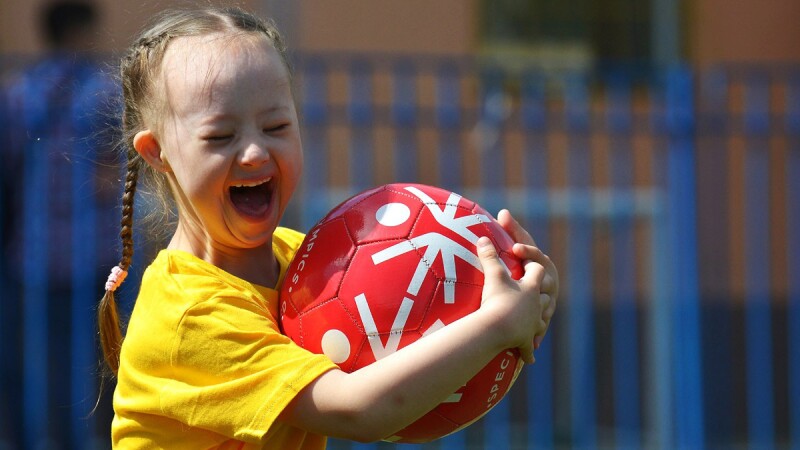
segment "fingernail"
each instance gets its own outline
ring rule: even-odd
[[[477,247],[479,248],[483,248],[488,247],[491,245],[491,241],[488,237],[484,236],[483,236],[478,239],[477,243]]]
[[[534,349],[539,349],[540,346],[543,339],[543,337],[541,336],[535,336],[534,341]]]

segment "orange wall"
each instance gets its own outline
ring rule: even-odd
[[[477,47],[477,0],[370,0],[240,0],[235,2],[213,1],[209,3],[237,3],[260,13],[274,14],[279,25],[288,37],[290,46],[296,49],[429,53],[469,53]],[[690,60],[703,64],[725,61],[800,61],[800,0],[693,0],[686,3],[687,52]],[[117,50],[125,47],[133,34],[154,11],[169,5],[192,4],[186,1],[126,0],[95,0],[101,9],[102,23],[96,44],[98,50]],[[0,53],[32,53],[41,50],[44,46],[38,36],[35,18],[38,8],[48,0],[0,0]]]
[[[294,49],[430,53],[465,53],[474,48],[475,39],[473,2],[458,0],[440,0],[436,2],[425,0],[379,0],[375,1],[351,0],[324,1],[320,0],[251,0],[232,2],[217,1],[210,3],[226,4],[236,3],[256,12],[273,16],[289,39],[289,45]],[[95,0],[100,9],[102,25],[96,40],[96,49],[105,51],[122,49],[151,14],[168,5],[181,5],[187,2],[165,2],[130,0]],[[37,12],[48,0],[1,0],[0,5],[0,53],[34,53],[42,50],[45,44],[38,35]]]
[[[800,62],[800,0],[701,0],[691,2],[689,48],[691,60],[703,65],[719,62]]]
[[[408,52],[434,54],[449,53],[468,53],[476,47],[475,10],[474,1],[452,0],[405,0],[401,1],[391,0],[364,1],[360,0],[338,0],[334,2],[323,0],[305,0],[300,3],[301,8],[298,33],[300,38],[293,46],[311,50],[340,50],[378,52]]]

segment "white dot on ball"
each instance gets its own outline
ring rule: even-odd
[[[338,364],[347,360],[350,354],[350,342],[346,335],[341,331],[337,329],[331,329],[324,334],[321,341],[322,352],[335,363]]]
[[[381,224],[385,226],[396,226],[405,222],[410,216],[410,211],[409,207],[402,203],[389,203],[379,208],[376,212],[376,220]]]

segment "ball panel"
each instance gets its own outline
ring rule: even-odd
[[[356,244],[361,244],[385,240],[398,239],[408,237],[424,205],[408,194],[398,195],[393,191],[384,189],[374,191],[369,191],[368,195],[360,195],[357,203],[352,204],[349,210],[343,214]],[[391,216],[387,216],[387,211],[394,211]],[[382,221],[391,225],[386,225]]]
[[[280,311],[278,320],[280,329],[283,334],[289,337],[296,343],[301,346],[302,346],[303,335],[301,331],[301,324],[299,316],[301,312],[296,308],[288,298],[281,298],[280,303]]]
[[[369,196],[376,192],[385,190],[385,186],[381,186],[364,191],[345,200],[330,210],[326,216],[321,219],[319,223],[324,223],[340,217],[345,213],[350,210],[356,205],[361,202],[364,198]]]
[[[443,403],[437,407],[439,413],[456,423],[464,424],[482,416],[492,408],[504,397],[514,380],[518,364],[521,362],[518,351],[511,349],[500,353],[477,374],[467,382],[466,386],[460,390],[461,396],[457,402]]]
[[[320,344],[322,351],[322,353],[329,357],[334,364],[340,364],[345,363],[351,354],[352,347],[348,336],[342,331],[335,328],[331,328],[323,333]]]
[[[462,197],[460,195],[438,187],[411,183],[397,183],[386,185],[386,190],[405,195],[410,194],[417,198],[425,205],[432,204],[444,205],[449,204],[457,205],[471,210],[476,204],[470,200]]]
[[[431,436],[437,436],[442,437],[451,434],[460,428],[460,424],[454,422],[438,413],[436,408],[412,424],[392,436],[388,437],[384,440],[390,442],[414,443],[419,444],[425,443],[431,441]]]
[[[403,332],[417,330],[425,316],[428,302],[424,300],[433,297],[437,284],[434,279],[427,278],[418,286],[410,286],[414,268],[419,264],[419,257],[414,249],[396,256],[392,261],[392,265],[385,269],[383,263],[376,265],[372,256],[405,241],[383,241],[359,246],[354,255],[347,273],[343,280],[339,295],[351,315],[359,317],[366,334],[384,336],[383,340],[374,340],[369,344],[377,360],[400,348],[402,338],[402,346],[408,345],[408,338],[403,336]]]
[[[481,301],[482,285],[470,284],[459,282],[453,283],[439,282],[436,290],[432,295],[426,311],[424,319],[421,325],[421,330],[425,336],[438,329],[436,323],[449,324],[457,320],[470,312],[477,310],[480,306]],[[456,294],[454,302],[446,302],[446,293],[448,289],[448,285],[451,285]]]
[[[410,219],[411,211],[409,207],[403,203],[397,202],[389,203],[382,206],[377,210],[375,216],[378,223],[386,227],[394,227],[405,223]]]
[[[354,245],[350,239],[344,220],[332,220],[316,227],[310,231],[289,267],[282,287],[283,299],[287,299],[300,311],[313,307],[315,302],[327,300],[335,296],[354,252]]]
[[[488,230],[481,224],[492,219],[488,216],[479,216],[472,213],[472,203],[454,195],[447,197],[439,189],[433,194],[441,200],[434,202],[426,190],[415,188],[411,190],[423,201],[427,202],[409,238],[412,243],[419,248],[429,275],[444,282],[444,302],[452,305],[460,295],[456,292],[457,282],[483,284],[482,267],[475,251],[475,244],[479,236],[487,234]]]
[[[335,298],[318,304],[314,307],[300,313],[299,320],[289,321],[290,326],[283,325],[286,329],[285,333],[294,341],[311,352],[325,354],[345,371],[354,371],[353,362],[357,360],[364,344],[365,334],[359,318],[349,314],[339,298]],[[331,330],[336,330],[338,342],[331,342],[331,335],[327,333]],[[345,350],[345,344],[349,349],[346,356],[343,360],[341,356]],[[342,336],[346,337],[347,343],[341,341]],[[325,352],[326,344],[330,345]]]

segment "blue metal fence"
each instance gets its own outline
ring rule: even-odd
[[[604,73],[510,73],[469,60],[351,55],[297,55],[297,94],[302,116],[307,161],[303,184],[287,214],[285,224],[305,231],[334,204],[363,188],[398,180],[438,185],[462,193],[492,211],[508,206],[559,265],[564,286],[559,311],[534,366],[526,367],[509,396],[476,425],[438,442],[419,446],[330,442],[331,449],[424,448],[622,448],[800,448],[800,284],[794,275],[800,266],[800,74],[787,68],[728,67],[702,71],[682,65],[643,76],[622,70]],[[13,260],[4,259],[0,316],[0,401],[0,447],[34,448],[48,441],[61,448],[102,448],[107,444],[109,392],[94,415],[89,415],[98,388],[93,308],[100,292],[97,256],[113,238],[114,227],[99,229],[95,157],[79,157],[71,161],[72,221],[68,248],[46,238],[54,195],[43,188],[53,176],[35,139],[27,139],[22,173],[3,171],[1,236],[6,256],[13,239],[23,239],[24,266],[20,272],[8,269]],[[65,248],[71,250],[68,336],[48,329],[51,302],[46,261]],[[74,156],[94,154],[83,137],[92,131],[76,128]],[[121,291],[124,306],[131,307],[137,276]],[[53,367],[53,352],[68,353],[71,367]],[[13,215],[23,218],[21,233],[8,229]],[[140,272],[149,251],[138,251],[135,262]],[[54,390],[69,391],[68,401],[55,400]],[[712,277],[723,278],[721,292]],[[70,423],[52,425],[67,416]]]
[[[787,204],[787,229],[791,231],[787,239],[787,271],[790,275],[789,279],[787,316],[787,353],[789,386],[787,392],[790,399],[789,406],[789,422],[790,438],[794,439],[794,449],[798,446],[797,441],[800,441],[800,278],[791,275],[800,269],[800,234],[795,230],[800,230],[800,175],[800,76],[795,76],[792,80],[788,104],[790,112],[787,116],[786,124],[792,134],[790,142],[792,150],[788,156],[786,166],[787,191],[792,194]]]

